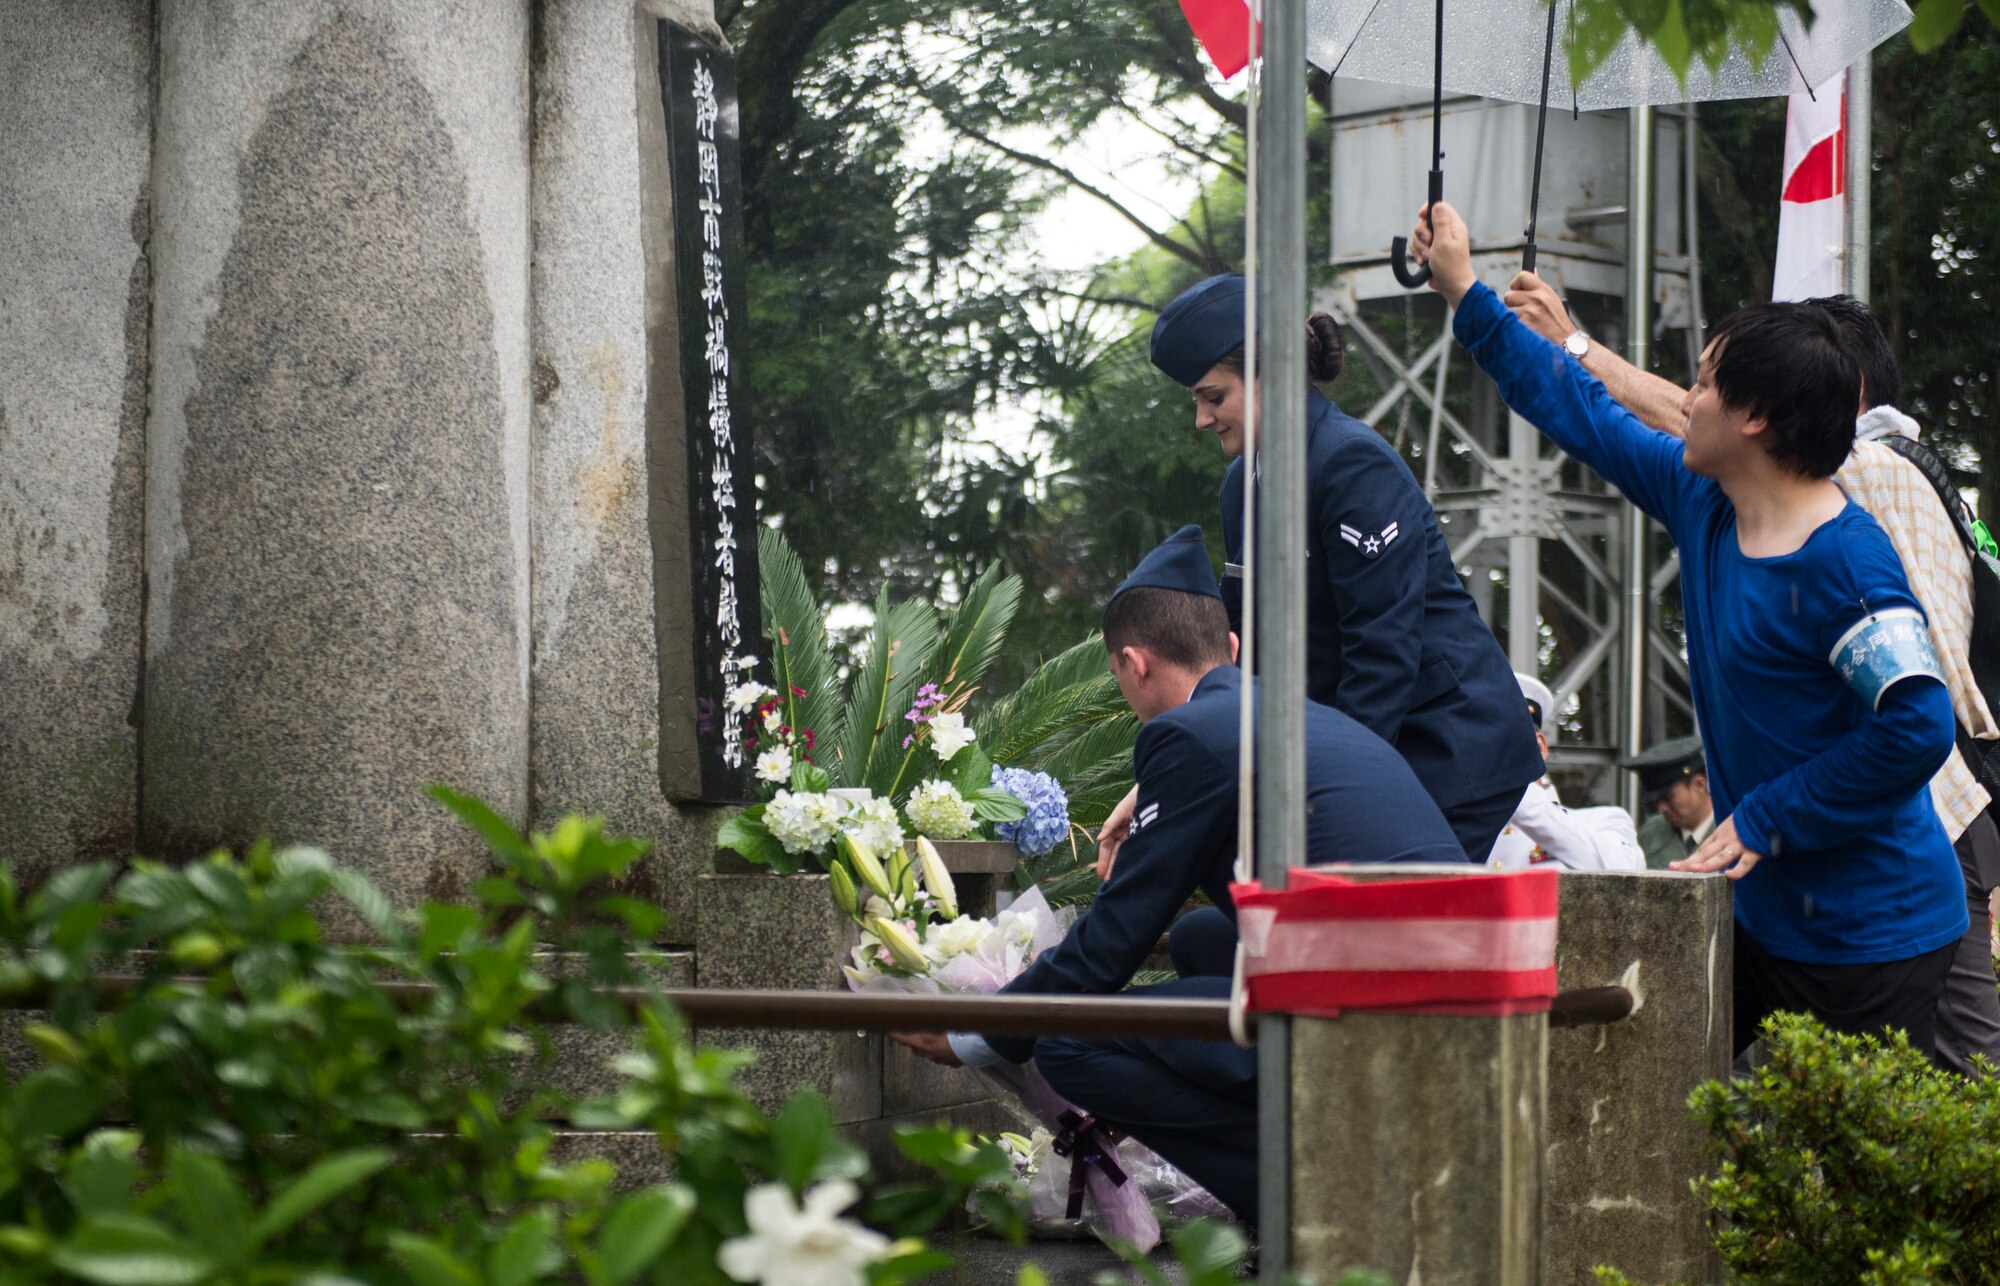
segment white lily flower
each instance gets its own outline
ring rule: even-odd
[[[718,1266],[735,1281],[773,1286],[865,1286],[867,1266],[883,1258],[890,1245],[889,1238],[837,1215],[858,1200],[859,1188],[849,1180],[832,1180],[806,1190],[802,1206],[795,1203],[788,1186],[774,1183],[754,1185],[745,1195],[745,1215],[750,1234],[725,1241],[718,1253]]]
[[[941,761],[949,761],[959,752],[976,741],[976,732],[965,725],[964,714],[955,712],[935,715],[929,722],[929,737],[932,748]]]

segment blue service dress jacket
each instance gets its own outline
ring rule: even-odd
[[[1008,993],[1112,993],[1124,989],[1197,887],[1233,918],[1229,889],[1236,853],[1241,670],[1223,665],[1199,680],[1188,702],[1149,721],[1141,730],[1133,752],[1138,798],[1129,836],[1122,846],[1112,875],[1062,943],[1046,952],[1003,990]],[[1466,861],[1452,831],[1402,758],[1379,738],[1336,710],[1308,702],[1306,724],[1307,862]],[[987,1045],[1009,1061],[1024,1062],[1033,1054],[1033,1038],[986,1036]]]
[[[1315,391],[1308,394],[1307,696],[1347,715],[1399,750],[1441,809],[1524,791],[1545,769],[1508,660],[1459,580],[1434,511],[1404,460],[1382,436]],[[1245,460],[1232,463],[1219,495],[1227,560],[1242,562]],[[1242,580],[1231,575],[1221,586],[1233,628],[1241,628]]]

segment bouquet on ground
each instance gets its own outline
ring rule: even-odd
[[[1063,938],[1067,924],[1035,888],[990,919],[961,914],[951,876],[928,838],[917,838],[915,859],[898,847],[884,860],[845,832],[828,873],[833,899],[860,929],[860,940],[843,972],[851,989],[862,992],[995,994]],[[1001,1105],[1041,1144],[1018,1150],[1017,1165],[1030,1181],[1031,1218],[1042,1230],[1068,1232],[1087,1225],[1149,1253],[1161,1237],[1153,1201],[1187,1217],[1228,1213],[1210,1195],[1143,1145],[1117,1135],[1057,1095],[1033,1066],[998,1065],[974,1070]]]

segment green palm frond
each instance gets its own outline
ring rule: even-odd
[[[1098,723],[1130,713],[1115,685],[1106,677],[1030,696],[1026,687],[990,727],[982,727],[982,743],[997,762],[1041,767],[1069,738]]]
[[[943,634],[930,656],[921,680],[936,684],[946,695],[955,695],[979,684],[996,658],[1019,604],[1023,584],[1017,576],[1002,576],[996,563],[976,580],[947,622]],[[869,784],[890,799],[898,798],[926,777],[936,774],[940,766],[926,743],[903,747],[899,735],[888,748],[891,759],[881,774],[884,780],[879,786],[871,776]],[[898,725],[906,736],[911,730],[908,725]]]
[[[879,594],[875,606],[876,617],[867,656],[853,678],[841,741],[842,779],[885,793],[901,753],[902,719],[937,640],[937,615],[928,604],[914,601],[889,606],[886,586]]]
[[[996,657],[1019,606],[1023,586],[1019,576],[1001,576],[998,563],[989,566],[975,581],[947,623],[942,643],[931,659],[929,681],[936,682],[943,691],[979,685]]]
[[[1017,711],[1028,709],[1045,700],[1053,693],[1095,680],[1111,682],[1101,636],[1093,633],[1090,637],[1058,654],[1037,668],[1014,694],[990,706],[976,723],[983,743],[990,733],[1015,721]]]
[[[801,562],[782,533],[774,528],[759,528],[758,549],[764,633],[770,642],[773,682],[785,703],[785,722],[794,728],[812,729],[817,743],[826,749],[826,759],[841,739],[841,704],[822,611]],[[797,697],[795,689],[807,693]]]

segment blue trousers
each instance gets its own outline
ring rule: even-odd
[[[1257,1147],[1257,1077],[1255,1052],[1229,1042],[1045,1037],[1035,1041],[1034,1059],[1049,1084],[1072,1103],[1145,1144],[1198,1182],[1253,1228],[1258,1218]],[[1189,977],[1124,993],[1130,997],[1227,998],[1231,983],[1226,966],[1222,976]]]

